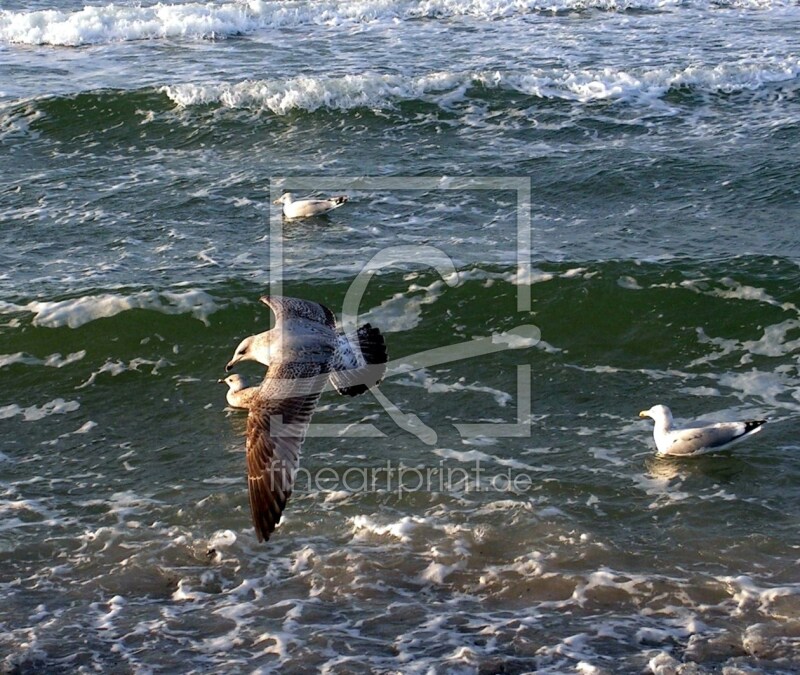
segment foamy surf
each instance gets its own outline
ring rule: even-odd
[[[17,404],[13,404],[0,407],[0,419],[7,419],[19,415],[27,422],[35,422],[41,420],[50,415],[62,415],[77,411],[80,407],[80,403],[74,400],[70,401],[66,401],[60,397],[39,406],[33,405],[24,408]]]
[[[0,313],[14,313],[27,311],[33,314],[33,325],[51,328],[65,326],[76,328],[95,320],[111,317],[123,312],[135,309],[146,309],[171,314],[188,313],[206,323],[209,315],[218,309],[210,295],[201,290],[186,290],[184,291],[143,291],[126,295],[110,293],[83,296],[71,299],[52,301],[32,301],[23,306],[5,302],[0,308]]]
[[[311,2],[9,0],[0,12],[0,102],[0,598],[0,672],[404,672],[533,672],[547,674],[797,672],[798,455],[800,302],[798,219],[797,2],[718,0],[323,0]],[[248,517],[242,414],[227,409],[220,379],[233,343],[269,326],[270,314],[256,301],[281,275],[285,294],[322,301],[339,315],[352,282],[370,259],[382,264],[364,291],[360,319],[385,329],[394,369],[376,392],[346,401],[324,392],[302,452],[301,471],[285,520],[268,546],[257,544]],[[650,428],[636,416],[643,399],[664,400],[685,418],[770,419],[763,433],[738,450],[692,463],[655,459]],[[347,193],[353,205],[326,222],[284,223],[270,202],[282,187],[306,196]]]
[[[755,64],[729,64],[711,67],[693,66],[676,71],[664,68],[652,70],[630,71],[606,68],[600,70],[512,72],[490,71],[459,72],[455,71],[438,72],[416,77],[390,74],[368,73],[338,77],[297,77],[286,80],[265,80],[215,84],[180,84],[163,87],[161,91],[178,106],[218,105],[236,109],[265,109],[281,116],[297,110],[312,112],[318,110],[391,109],[403,102],[420,101],[448,109],[475,96],[482,90],[503,90],[540,98],[586,103],[611,100],[637,104],[657,104],[670,91],[684,89],[713,94],[753,91],[777,83],[796,81],[800,68],[800,59],[787,59]]]
[[[269,29],[287,29],[313,25],[333,27],[426,19],[435,20],[465,17],[486,21],[492,21],[536,13],[580,12],[595,10],[610,12],[643,11],[676,11],[688,5],[677,0],[505,0],[428,0],[424,3],[405,0],[362,0],[346,2],[267,2],[263,0],[215,3],[159,3],[154,5],[129,7],[116,4],[86,6],[73,12],[53,10],[21,11],[0,10],[0,40],[11,43],[35,45],[74,46],[122,41],[168,39],[217,39]],[[781,0],[737,0],[724,4],[706,0],[696,0],[687,6],[703,9],[725,8],[754,11],[791,10],[795,3]]]

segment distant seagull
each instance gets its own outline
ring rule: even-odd
[[[225,378],[218,380],[218,382],[227,384],[229,389],[226,394],[227,403],[232,407],[238,408],[249,409],[260,387],[251,385],[244,377],[238,374],[232,374]]]
[[[384,340],[379,330],[367,324],[359,327],[355,335],[337,334],[333,313],[326,307],[313,301],[277,296],[264,296],[260,300],[272,310],[276,318],[275,326],[271,330],[245,338],[239,345],[226,367],[228,371],[239,361],[256,360],[269,368],[251,403],[247,420],[246,449],[251,513],[258,541],[267,540],[278,524],[292,491],[301,447],[322,389],[330,381],[341,394],[354,396],[379,383],[385,372],[388,357]]]
[[[294,200],[292,193],[288,192],[272,203],[277,204],[283,204],[283,215],[289,219],[303,218],[322,215],[345,204],[348,200],[348,196],[336,196],[326,199],[308,199]]]
[[[639,412],[639,417],[650,417],[655,421],[654,438],[659,456],[667,456],[690,457],[721,450],[743,439],[760,431],[766,420],[750,420],[738,422],[724,422],[709,424],[698,422],[694,425],[679,429],[674,429],[672,413],[669,408],[663,405],[656,405],[647,410]]]

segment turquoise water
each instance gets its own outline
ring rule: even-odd
[[[698,672],[797,672],[800,606],[797,569],[800,462],[800,271],[798,49],[797,3],[439,2],[67,4],[46,15],[47,3],[13,3],[0,10],[0,583],[0,663],[4,672],[262,672],[671,673],[684,664]],[[384,332],[393,364],[378,394],[345,399],[325,392],[313,422],[360,426],[372,435],[310,436],[303,445],[302,477],[272,540],[257,544],[249,520],[244,455],[245,413],[226,408],[220,376],[240,338],[268,327],[270,316],[257,299],[279,280],[286,294],[322,301],[340,315],[349,288],[369,260],[399,246],[365,289],[360,312]],[[764,431],[728,452],[683,462],[655,459],[651,425],[636,414],[654,403],[669,404],[679,420],[768,418]],[[312,193],[313,186],[351,199],[327,218],[284,223],[270,201],[284,187]],[[505,334],[514,348],[408,369],[420,353]],[[530,219],[530,252],[520,269],[519,232]],[[542,339],[507,337],[521,326],[536,326]],[[458,271],[443,277],[429,265],[435,255]]]

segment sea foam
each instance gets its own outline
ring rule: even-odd
[[[62,398],[58,398],[39,406],[35,405],[23,408],[17,404],[13,404],[0,407],[0,420],[22,415],[24,421],[38,421],[48,416],[56,414],[65,414],[76,411],[81,407],[79,401],[66,401]]]
[[[429,0],[420,3],[409,0],[352,0],[348,2],[323,1],[310,3],[292,2],[268,2],[264,0],[232,1],[234,2],[158,4],[147,6],[128,6],[113,4],[87,6],[72,12],[53,10],[21,11],[0,11],[0,41],[35,45],[74,46],[123,41],[182,38],[189,39],[217,39],[269,29],[283,29],[317,25],[331,27],[381,23],[392,24],[399,21],[434,20],[462,17],[491,21],[535,13],[579,12],[593,10],[613,12],[640,11],[679,11],[687,6],[702,9],[720,9],[720,3],[709,0],[697,0],[687,3],[675,0]],[[727,4],[730,9],[756,11],[792,11],[795,4],[787,0],[735,0]]]
[[[528,72],[502,71],[440,71],[417,76],[368,72],[343,76],[303,76],[280,80],[249,80],[233,83],[186,83],[162,87],[160,91],[178,106],[218,105],[235,109],[267,110],[279,116],[297,110],[312,112],[319,110],[390,109],[405,101],[421,101],[447,109],[470,97],[472,90],[504,90],[540,98],[587,103],[599,101],[622,101],[639,105],[661,104],[662,98],[671,90],[690,89],[711,94],[727,94],[744,91],[755,91],[765,86],[797,80],[800,70],[800,58],[766,59],[759,63],[735,63],[713,66],[691,66],[679,69],[626,70],[613,68],[569,70],[536,69]]]
[[[207,317],[217,309],[217,305],[207,293],[194,289],[183,291],[144,291],[127,295],[108,293],[57,301],[33,301],[24,306],[12,306],[7,304],[2,310],[9,311],[27,310],[34,314],[33,325],[51,328],[66,326],[76,328],[95,320],[110,317],[131,309],[147,309],[169,314],[191,313],[197,319],[207,323]]]

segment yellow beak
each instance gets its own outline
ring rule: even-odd
[[[639,412],[638,416],[644,418],[649,417],[648,411],[643,411]]]

